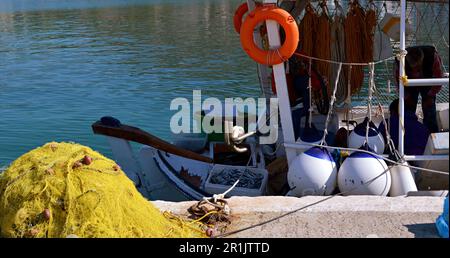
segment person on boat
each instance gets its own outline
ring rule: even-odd
[[[315,128],[313,123],[309,128],[309,110],[312,104],[312,96],[310,96],[309,82],[311,78],[311,91],[315,91],[320,90],[326,87],[324,79],[314,67],[311,67],[311,71],[309,71],[309,62],[303,58],[292,57],[289,61],[291,73],[292,73],[292,86],[294,94],[296,98],[294,105],[302,104],[301,107],[292,111],[292,115],[294,130],[294,132],[296,139],[302,135],[304,137],[313,139],[318,137],[321,138],[322,132],[321,132]],[[327,137],[327,140],[332,142],[331,137]],[[303,120],[304,122],[304,126],[301,125]]]
[[[301,122],[302,118],[308,116],[309,104],[309,96],[308,85],[309,75],[301,72],[305,69],[299,68],[299,64],[293,61],[294,57],[289,60],[289,71],[286,75],[286,79],[290,104],[292,111],[292,118],[295,138],[297,139],[300,135]],[[272,71],[272,91],[275,95],[277,94],[274,74]],[[302,108],[295,108],[301,103]]]
[[[441,59],[434,46],[414,46],[406,49],[408,52],[405,59],[405,72],[408,78],[409,79],[432,78],[442,78],[443,76]],[[438,128],[436,114],[436,96],[441,89],[442,86],[418,86],[411,87],[405,86],[405,105],[410,110],[416,111],[418,100],[418,96],[420,95],[422,99],[422,108],[424,120],[424,123],[431,133],[437,132]],[[399,63],[397,59],[395,70],[397,86],[398,86],[399,70]]]
[[[404,140],[404,150],[406,155],[423,155],[428,139],[430,133],[428,129],[424,124],[420,123],[414,111],[408,106],[406,106],[404,114],[405,133]],[[399,99],[395,99],[389,106],[390,116],[388,126],[390,136],[394,143],[397,150],[398,148],[398,142],[399,108]],[[378,130],[381,132],[386,141],[386,132],[384,123],[382,122],[379,126]]]

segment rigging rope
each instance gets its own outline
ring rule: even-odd
[[[329,130],[327,130],[331,115],[333,111],[333,106],[336,98],[336,94],[338,82],[342,67],[342,63],[338,65],[337,78],[335,82],[333,93],[330,102],[330,106],[326,121],[324,127],[324,133],[320,143],[322,143],[319,145],[323,145],[325,143],[325,139],[327,135],[328,131]]]
[[[368,89],[367,109],[367,114],[368,120],[366,125],[365,142],[367,145],[368,147],[369,145],[369,134],[370,124],[372,120],[372,98],[374,83],[374,65],[373,63],[369,65],[370,72],[369,70],[369,74],[370,74]]]
[[[309,128],[312,128],[312,114],[313,110],[312,103],[312,61],[310,58],[309,63],[309,77],[308,82],[309,100],[309,107],[308,111],[309,113],[308,118],[308,122]]]
[[[321,59],[316,57],[311,56],[297,52],[293,54],[295,55],[318,61],[331,63],[334,64],[341,64],[345,66],[367,66],[373,63],[374,64],[378,64],[386,61],[393,60],[399,55],[394,56],[374,62],[357,62],[359,63],[353,62],[341,62],[334,60]]]

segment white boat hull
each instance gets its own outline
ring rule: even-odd
[[[199,200],[206,196],[211,196],[201,189],[212,166],[211,164],[191,160],[181,157],[163,152],[152,147],[144,146],[139,153],[138,160],[142,170],[142,189],[148,199],[155,200],[178,201],[195,200]],[[187,180],[195,181],[201,185],[194,185]],[[184,171],[183,175],[180,174],[180,171]]]

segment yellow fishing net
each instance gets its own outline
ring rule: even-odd
[[[72,143],[60,143],[52,142],[29,152],[14,161],[0,177],[0,237],[159,237],[202,237],[206,235],[200,225],[163,214],[139,193],[133,184],[116,163],[87,147]]]

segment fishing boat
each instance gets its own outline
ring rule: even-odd
[[[182,201],[187,200],[198,200],[220,194],[224,196],[238,196],[284,195],[293,196],[343,194],[381,195],[386,196],[433,194],[430,190],[443,190],[440,194],[448,194],[448,117],[449,103],[437,103],[437,114],[438,132],[429,135],[424,152],[420,155],[405,154],[405,88],[428,85],[442,85],[448,89],[448,74],[442,78],[408,79],[404,69],[399,69],[398,96],[399,101],[398,124],[389,126],[398,126],[398,143],[395,151],[387,152],[390,142],[381,136],[378,129],[389,116],[389,107],[385,104],[375,104],[377,90],[375,86],[375,65],[393,62],[396,57],[401,68],[405,66],[408,25],[407,18],[407,3],[417,2],[400,0],[398,17],[385,11],[384,18],[376,11],[369,59],[352,59],[347,51],[342,52],[336,42],[344,49],[343,35],[322,35],[323,30],[316,31],[320,37],[334,37],[335,44],[328,49],[328,54],[307,49],[311,43],[323,44],[315,40],[307,41],[304,29],[310,13],[317,10],[328,21],[329,31],[336,32],[335,22],[341,19],[340,27],[345,25],[345,13],[337,1],[306,1],[248,0],[237,9],[234,22],[244,50],[257,64],[257,70],[263,95],[268,99],[274,96],[278,97],[280,122],[273,129],[280,133],[276,143],[262,144],[260,138],[265,135],[257,130],[250,130],[251,125],[237,125],[238,117],[248,115],[235,112],[227,117],[221,113],[213,114],[224,128],[224,133],[188,133],[178,134],[169,142],[139,128],[128,125],[112,117],[103,117],[91,125],[95,134],[106,136],[116,161],[133,181],[142,194],[152,200]],[[295,89],[291,71],[301,66],[306,75],[304,94],[299,98],[293,97]],[[352,95],[367,84],[366,105],[361,102],[357,105],[351,104]],[[359,1],[349,1],[347,7],[353,11],[362,10]],[[365,11],[382,9],[372,1],[368,1]],[[209,111],[201,110],[196,115],[199,124]],[[143,145],[135,154],[130,141]],[[373,173],[385,173],[383,177],[371,180]],[[397,44],[398,56],[392,55],[392,45]],[[387,167],[386,159],[392,161],[394,152],[398,158]],[[375,169],[379,163],[384,165],[371,174],[367,170]],[[383,1],[385,9],[387,3],[396,5],[398,1]],[[359,187],[365,191],[352,191],[349,187]],[[383,47],[373,43],[378,40],[383,41]],[[329,13],[328,9],[331,4],[335,14]],[[447,1],[435,1],[436,3],[449,5]],[[294,114],[300,114],[301,120],[296,120]],[[269,187],[276,180],[278,187]],[[391,38],[398,35],[399,42]],[[364,82],[365,73],[370,74]]]

